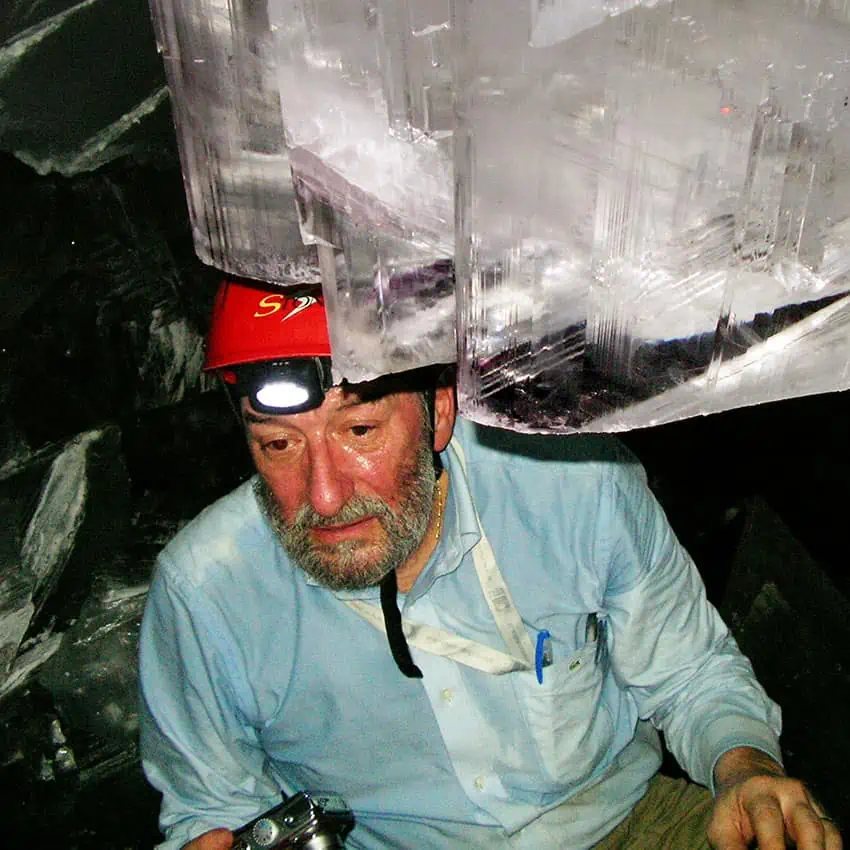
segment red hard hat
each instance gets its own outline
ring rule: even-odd
[[[265,361],[305,357],[330,357],[330,346],[324,302],[320,287],[301,288],[289,291],[255,287],[245,283],[227,280],[221,285],[215,299],[207,345],[204,369],[212,370]]]

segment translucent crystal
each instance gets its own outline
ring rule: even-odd
[[[532,0],[530,9],[510,0],[493,0],[484,12],[466,0],[454,0],[458,41],[456,194],[461,410],[476,419],[531,431],[619,430],[786,397],[845,388],[850,384],[850,346],[846,344],[850,286],[850,13],[843,3],[794,0],[683,0],[671,3],[582,3],[577,0]]]
[[[453,221],[451,150],[452,111],[448,0],[383,0],[365,4],[360,0],[269,0],[270,17],[277,36],[279,89],[303,238],[318,248],[337,378],[360,380],[425,364],[454,360]]]
[[[158,45],[163,57],[171,96],[193,236],[197,253],[204,262],[231,273],[282,283],[318,281],[315,252],[301,243],[278,94],[273,41],[265,0],[150,0]]]
[[[226,270],[286,282],[320,273],[325,290],[337,378],[360,379],[455,357],[455,318],[460,332],[460,404],[467,416],[525,430],[620,429],[848,385],[848,355],[842,339],[850,259],[850,131],[848,125],[850,14],[843,0],[534,0],[492,0],[483,6],[467,0],[184,0],[153,0],[176,110],[192,217],[201,256]],[[294,200],[300,237],[316,252],[316,266],[293,264]],[[455,304],[454,267],[462,284]]]

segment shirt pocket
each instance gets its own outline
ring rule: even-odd
[[[612,744],[614,731],[610,713],[601,697],[605,673],[604,666],[596,661],[597,642],[589,643],[567,658],[543,668],[543,682],[539,684],[534,672],[516,674],[514,685],[538,754],[541,765],[549,780],[562,786],[580,783],[589,776]]]

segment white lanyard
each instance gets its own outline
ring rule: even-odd
[[[447,657],[460,663],[491,674],[500,675],[514,671],[535,669],[535,649],[521,619],[497,564],[493,551],[485,534],[476,510],[473,506],[481,538],[472,550],[474,564],[479,582],[495,622],[508,649],[506,653],[441,629],[403,619],[402,626],[408,643],[430,653]],[[347,600],[346,604],[378,630],[386,633],[382,610],[378,607],[360,600]],[[464,475],[467,471],[465,455],[459,443],[454,438],[451,445],[459,458]]]

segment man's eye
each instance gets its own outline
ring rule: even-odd
[[[266,450],[274,452],[281,452],[287,449],[291,442],[286,438],[278,438],[268,441],[265,445]]]
[[[354,425],[350,427],[351,433],[355,436],[362,437],[360,436],[365,436],[369,433],[374,430],[374,426],[368,425]]]

